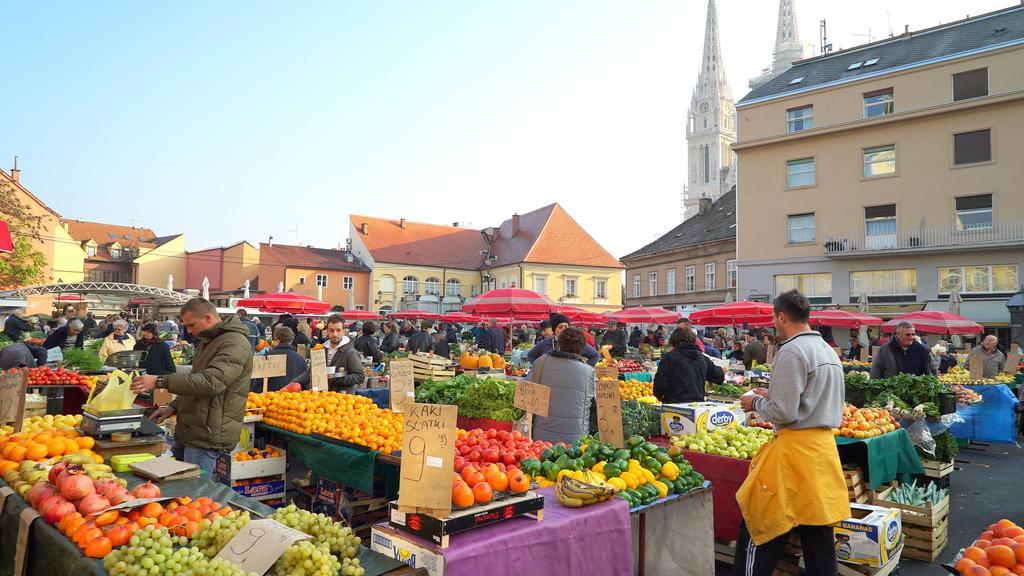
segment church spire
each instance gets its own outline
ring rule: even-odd
[[[721,53],[717,15],[715,0],[709,0],[707,10],[704,45],[700,72],[698,78],[697,92],[703,96],[709,97],[733,99],[728,85]]]
[[[776,37],[773,61],[773,69],[780,72],[792,66],[793,62],[803,58],[803,46],[800,42],[795,4],[795,0],[780,0],[779,4]]]

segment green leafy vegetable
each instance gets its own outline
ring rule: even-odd
[[[71,348],[63,351],[63,359],[61,366],[81,371],[93,371],[101,369],[103,364],[95,353],[89,350]]]

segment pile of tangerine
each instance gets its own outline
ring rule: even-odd
[[[265,408],[263,422],[299,434],[317,433],[347,441],[389,454],[401,449],[403,421],[403,414],[377,408],[371,399],[363,396],[333,392],[316,392],[312,391],[290,392],[277,391],[260,394],[261,398],[253,399],[251,393],[249,403]]]
[[[962,576],[1024,576],[1024,529],[1007,519],[1002,519],[988,527],[974,543],[964,551],[962,558],[954,566]]]
[[[9,471],[17,469],[20,463],[25,460],[39,462],[51,458],[83,451],[88,452],[97,463],[103,463],[103,458],[91,451],[95,444],[94,438],[87,436],[82,436],[75,430],[70,428],[43,432],[24,432],[0,437],[0,475],[5,474]]]

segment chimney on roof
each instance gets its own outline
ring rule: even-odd
[[[271,234],[268,239],[268,247],[272,247],[273,245],[273,237]]]
[[[19,182],[20,176],[20,171],[17,166],[18,157],[14,155],[14,164],[11,170],[11,177],[14,182]]]
[[[399,223],[400,227],[400,228],[404,229],[405,227],[405,218],[401,218]]]
[[[459,227],[459,223],[460,222],[456,221],[452,223],[452,227]],[[1023,2],[1024,2],[1024,0],[1020,0]]]
[[[709,198],[703,197],[699,199],[699,214],[702,215],[710,212],[712,204],[712,200]]]
[[[520,215],[514,213],[511,220],[511,226],[512,236],[515,237],[519,233],[520,229]]]
[[[368,231],[368,223],[364,222],[361,225],[360,229],[360,233],[366,236],[368,236],[369,232]]]
[[[347,262],[351,263],[354,261],[354,257],[352,253],[350,252],[346,252],[345,254],[345,258]]]

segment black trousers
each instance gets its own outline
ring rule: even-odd
[[[771,576],[783,554],[784,549],[789,537],[787,533],[757,547],[752,541],[744,521],[740,528],[732,576]],[[838,572],[833,528],[829,526],[800,526],[795,529],[800,537],[806,576],[837,576]]]

